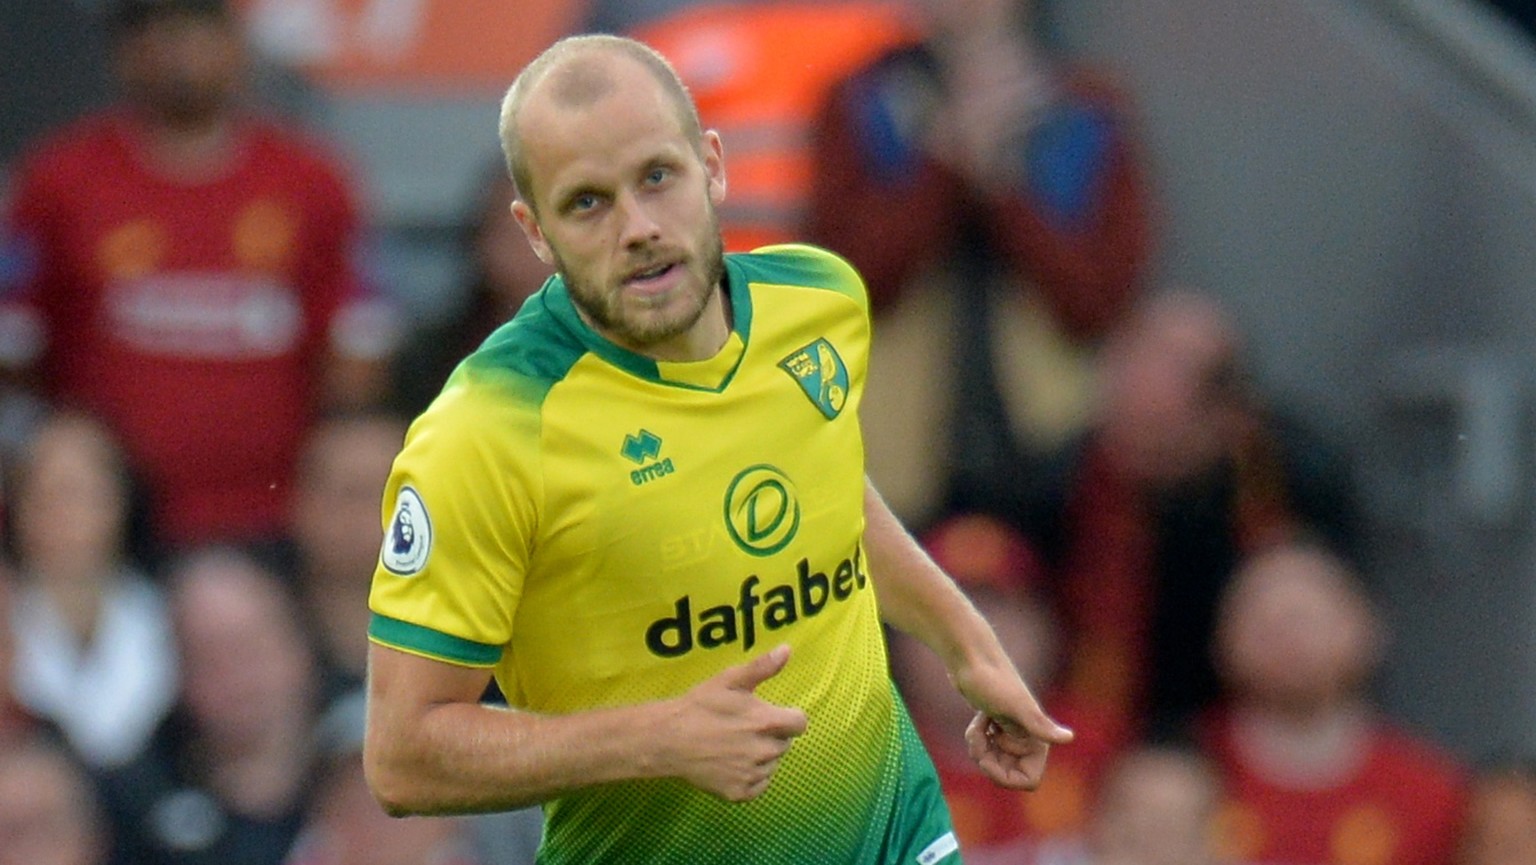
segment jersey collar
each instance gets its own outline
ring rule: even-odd
[[[713,357],[701,361],[681,363],[660,362],[617,345],[596,332],[578,314],[562,276],[553,276],[544,290],[546,309],[590,351],[610,364],[648,381],[697,390],[722,390],[728,385],[740,363],[749,342],[752,316],[751,297],[746,277],[734,255],[726,255],[724,282],[731,304],[733,322],[732,331],[721,350]]]

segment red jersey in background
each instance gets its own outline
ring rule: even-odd
[[[1357,767],[1330,785],[1303,788],[1281,785],[1253,770],[1243,757],[1230,715],[1220,712],[1207,720],[1202,731],[1203,744],[1222,772],[1227,801],[1219,821],[1219,836],[1232,861],[1297,865],[1447,865],[1452,861],[1466,803],[1466,783],[1459,765],[1435,747],[1378,721]]]
[[[9,363],[36,368],[44,396],[98,412],[117,430],[151,495],[156,528],[163,541],[173,544],[273,536],[283,527],[295,457],[315,403],[323,354],[349,329],[337,327],[347,306],[364,298],[356,272],[357,219],[352,193],[333,159],[314,143],[255,119],[236,122],[231,160],[218,175],[192,182],[151,168],[138,125],[127,113],[108,113],[73,124],[35,150],[16,172],[0,301],[0,352]]]

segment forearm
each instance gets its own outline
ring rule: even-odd
[[[593,711],[565,716],[544,716],[480,704],[452,703],[431,707],[416,719],[409,733],[395,731],[385,719],[370,718],[370,782],[387,811],[395,815],[469,813],[507,810],[542,803],[584,786],[662,775],[656,750],[660,703]]]
[[[840,93],[827,102],[813,138],[817,142],[806,227],[808,239],[846,257],[864,277],[873,307],[879,310],[891,305],[916,273],[940,256],[953,241],[949,227],[956,221],[957,189],[919,152],[913,151],[899,170],[882,175],[872,164],[873,157],[861,142],[849,95]],[[924,214],[924,219],[913,219],[912,214]]]
[[[542,715],[481,705],[478,700],[488,680],[487,672],[429,660],[375,645],[370,648],[369,701],[363,763],[371,789],[388,812],[395,815],[465,813],[504,810],[547,801],[584,787],[647,778],[680,778],[699,789],[735,802],[761,795],[790,742],[806,730],[806,714],[798,708],[768,704],[753,694],[756,687],[782,670],[791,652],[783,645],[723,671],[676,697],[642,704],[559,715]]]
[[[370,646],[367,721],[363,758],[370,786],[385,808],[395,814],[467,813],[503,810],[543,802],[584,786],[644,777],[661,777],[673,772],[675,700],[562,715],[545,715],[484,705],[478,701],[489,680],[489,671],[441,663],[374,644]]]
[[[985,774],[1004,786],[1032,790],[1040,783],[1049,746],[1071,742],[1074,733],[1046,716],[988,623],[946,574],[934,563],[896,519],[866,479],[866,554],[885,621],[925,642],[944,662],[952,683],[978,713],[965,732],[970,753]]]
[[[936,565],[885,504],[873,485],[866,480],[865,501],[866,524],[865,547],[882,617],[890,625],[920,640],[938,655],[952,673],[964,667],[985,664],[1011,665],[993,630],[953,581]]]
[[[1149,256],[1151,234],[1144,192],[1125,153],[1117,153],[1103,183],[1098,207],[1075,225],[1066,225],[1041,213],[1026,194],[993,200],[990,224],[995,240],[1011,268],[1030,279],[1038,288],[1064,328],[1075,338],[1089,340],[1099,337],[1122,317],[1139,292]]]

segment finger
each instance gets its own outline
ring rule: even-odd
[[[1064,745],[1070,743],[1075,737],[1074,731],[1051,718],[1037,707],[1033,711],[1025,714],[1022,725],[1027,733],[1052,745]]]
[[[965,738],[968,754],[974,762],[979,764],[991,747],[987,733],[991,720],[983,713],[978,712],[969,723],[965,732]]]
[[[1030,740],[1033,746],[1026,754],[1014,754],[1002,748],[1001,744],[1008,738],[1005,733],[993,735],[984,734],[969,742],[972,759],[986,775],[998,784],[1016,789],[1035,790],[1043,780],[1049,747],[1035,740]]]
[[[750,784],[747,788],[745,796],[747,800],[754,799],[760,796],[765,792],[772,780],[772,775],[768,774],[762,778]]]
[[[1000,785],[1016,789],[1031,789],[1038,784],[1038,775],[1032,777],[1022,769],[1023,762],[1018,758],[1006,754],[998,750],[993,742],[983,734],[973,737],[968,737],[968,748],[971,757],[983,774]]]
[[[1046,743],[1030,736],[1023,730],[1017,726],[1000,722],[990,718],[985,732],[989,746],[1010,756],[1019,757],[1025,756],[1047,747]]]
[[[743,664],[729,668],[718,675],[717,679],[729,688],[745,692],[752,692],[756,687],[782,670],[787,662],[790,652],[788,645],[781,644],[770,651]]]
[[[1013,789],[1034,790],[1038,788],[1043,780],[1044,770],[1044,762],[1026,762],[1008,758],[1002,758],[994,753],[978,762],[979,768],[995,783]]]
[[[796,737],[804,734],[808,726],[808,718],[805,712],[799,708],[789,707],[776,707],[776,711],[764,729],[767,734],[785,739]]]
[[[1002,731],[1014,737],[1027,738],[1031,737],[1053,745],[1069,744],[1075,737],[1074,731],[1058,723],[1037,706],[1031,706],[1017,713],[1015,717],[1001,716],[993,719]]]

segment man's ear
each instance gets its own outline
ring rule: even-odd
[[[511,203],[511,212],[538,258],[547,265],[554,265],[555,261],[553,252],[544,235],[532,208],[520,198]]]
[[[708,189],[711,202],[717,206],[722,203],[726,195],[726,180],[723,150],[723,144],[719,135],[715,130],[708,130],[703,133],[703,160],[708,182]]]

